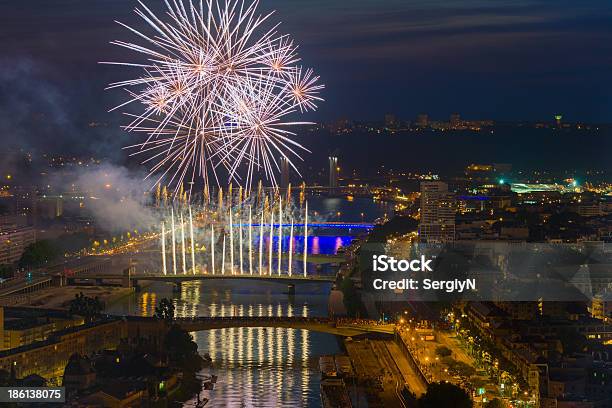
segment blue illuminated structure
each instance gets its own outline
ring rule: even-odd
[[[324,223],[308,223],[308,226],[314,228],[341,228],[354,229],[352,228],[370,229],[374,228],[375,225],[371,223],[358,223],[330,222]],[[297,224],[292,224],[296,227],[304,227],[304,223],[299,223]],[[289,223],[283,223],[282,227],[289,227],[292,225]],[[251,227],[258,227],[262,224],[257,223],[253,223]],[[281,225],[275,222],[272,227],[277,228]],[[248,227],[249,223],[245,224],[243,222],[242,227]],[[234,227],[240,227],[242,224],[233,224]],[[268,227],[271,225],[268,223],[264,223],[263,226]]]

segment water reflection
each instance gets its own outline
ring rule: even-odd
[[[192,333],[201,353],[209,353],[213,359],[214,367],[203,369],[202,375],[216,374],[218,378],[214,390],[203,390],[200,396],[211,399],[206,407],[320,407],[318,357],[323,354],[332,354],[338,352],[338,345],[334,336],[302,330],[281,328],[226,328]],[[327,300],[328,286],[322,286],[306,293],[298,294],[292,299],[278,291],[278,284],[196,281],[183,284],[180,293],[173,293],[170,285],[157,283],[147,287],[140,293],[131,298],[126,298],[108,308],[112,313],[131,314],[149,316],[154,314],[155,305],[164,297],[172,299],[177,315],[182,317],[197,316],[325,316],[327,312]],[[184,406],[194,406],[195,399],[186,402]]]
[[[203,390],[200,396],[211,399],[207,406],[218,407],[320,407],[318,357],[321,354],[338,352],[337,345],[333,336],[301,330],[278,328],[227,328],[194,333],[194,337],[200,349],[208,350],[214,362],[214,366],[203,370],[202,375],[218,374],[218,380],[213,390]],[[189,400],[184,406],[191,405]]]
[[[338,352],[338,345],[334,336],[301,330],[278,328],[229,328],[192,333],[201,353],[209,352],[214,362],[214,367],[203,372],[219,375],[215,390],[203,391],[202,396],[212,399],[206,407],[320,407],[318,356]],[[329,285],[300,285],[296,296],[290,300],[284,293],[285,287],[265,282],[247,282],[208,281],[183,284],[180,293],[173,292],[171,285],[156,283],[146,287],[139,293],[116,302],[108,307],[109,313],[152,316],[159,300],[163,298],[172,299],[178,316],[326,316]],[[372,221],[390,210],[387,206],[370,200],[357,198],[350,202],[338,198],[310,197],[309,204],[313,212],[318,212],[317,216],[333,221]],[[318,236],[316,231],[308,242],[309,252],[315,254],[335,254],[341,246],[348,246],[352,238],[348,236]],[[294,253],[303,253],[304,237],[296,236],[292,245]],[[308,273],[332,273],[325,268],[318,271],[314,264],[309,264]],[[334,233],[342,235],[351,235],[359,231],[339,230]],[[298,274],[302,263],[295,260],[293,271]],[[283,248],[289,248],[289,237],[283,236]],[[267,251],[270,237],[266,237],[264,243]],[[185,406],[194,406],[192,401]],[[275,235],[272,242],[278,239]]]

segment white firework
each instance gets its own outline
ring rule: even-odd
[[[165,180],[177,190],[187,181],[192,183],[200,177],[208,187],[211,172],[217,184],[225,184],[233,180],[250,188],[255,173],[261,173],[275,186],[280,157],[284,157],[297,172],[291,158],[300,158],[300,152],[308,150],[292,139],[296,135],[288,128],[310,122],[288,121],[287,116],[313,110],[322,99],[319,94],[324,87],[311,69],[303,70],[298,64],[297,48],[289,36],[277,33],[278,24],[265,28],[272,14],[261,15],[257,13],[258,1],[220,0],[164,0],[166,9],[165,19],[159,17],[141,1],[135,11],[154,33],[148,35],[125,24],[119,23],[141,39],[142,44],[120,41],[111,43],[143,55],[147,59],[142,63],[108,62],[103,63],[141,68],[143,74],[136,78],[110,84],[108,88],[125,88],[130,98],[112,110],[135,104],[140,113],[126,113],[132,121],[124,127],[127,131],[146,133],[145,140],[126,148],[136,149],[131,155],[146,155],[143,162],[150,165],[150,175],[157,174],[157,184]],[[229,178],[222,183],[217,174],[222,168]]]

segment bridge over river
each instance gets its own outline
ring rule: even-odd
[[[372,333],[393,335],[395,331],[395,324],[379,324],[374,321],[355,319],[339,319],[316,317],[289,316],[283,317],[253,316],[238,316],[234,317],[206,317],[176,318],[172,321],[188,332],[216,329],[246,327],[269,328],[285,328],[300,329],[327,333],[346,337]],[[131,317],[125,317],[128,321],[148,323],[160,323],[158,319],[151,317]]]
[[[132,273],[128,272],[123,274],[109,273],[91,273],[72,276],[66,278],[68,284],[74,284],[78,281],[87,280],[95,281],[98,286],[110,281],[121,282],[121,286],[139,288],[138,283],[142,281],[151,281],[171,283],[175,285],[177,291],[183,282],[198,281],[225,280],[242,281],[262,281],[286,284],[288,287],[288,294],[295,294],[295,285],[309,283],[333,283],[337,280],[335,275],[308,275],[306,276],[297,274],[293,275],[281,274],[250,274],[246,273],[226,274],[194,274],[192,273],[180,274],[140,273]]]

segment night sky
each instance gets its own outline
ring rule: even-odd
[[[387,111],[408,120],[425,111],[435,118],[447,118],[450,113],[459,112],[466,118],[489,118],[497,120],[548,120],[556,113],[562,113],[568,121],[612,122],[612,3],[608,0],[458,0],[261,0],[261,11],[277,9],[276,19],[283,21],[280,31],[293,34],[305,64],[314,67],[327,87],[321,109],[306,118],[315,121],[325,121],[343,117],[360,120],[380,120]],[[130,0],[56,0],[0,1],[0,48],[0,131],[39,145],[52,136],[48,130],[56,128],[69,137],[52,140],[72,144],[87,143],[76,137],[84,124],[92,121],[108,123],[108,127],[97,131],[98,142],[110,149],[124,145],[125,137],[116,126],[122,119],[119,114],[105,111],[124,97],[120,91],[103,91],[108,82],[129,78],[129,72],[121,68],[99,65],[102,60],[135,61],[139,57],[107,43],[113,39],[137,40],[115,23],[115,19],[139,27],[141,20],[131,12],[137,3]],[[161,0],[150,0],[146,2],[159,8]],[[31,123],[32,115],[38,115],[41,123]]]

